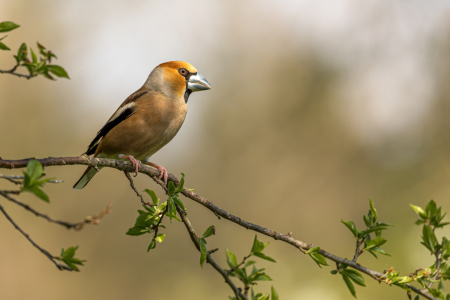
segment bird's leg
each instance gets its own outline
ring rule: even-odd
[[[126,155],[120,154],[117,156],[121,159],[127,159],[132,163],[134,168],[135,168],[135,177],[137,176],[138,172],[140,169],[140,162],[131,155]]]
[[[167,171],[164,167],[150,162],[147,162],[145,163],[155,168],[160,171],[160,174],[159,179],[164,178],[164,183],[166,187],[167,184],[168,177],[168,173]]]

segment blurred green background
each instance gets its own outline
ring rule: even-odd
[[[21,24],[3,42],[15,51],[23,41],[35,48],[36,40],[59,55],[56,63],[66,68],[72,80],[59,79],[56,83],[43,78],[28,80],[7,75],[0,75],[0,156],[6,159],[57,156],[75,156],[82,153],[96,133],[126,97],[140,87],[155,66],[165,61],[182,60],[192,63],[211,83],[212,90],[190,96],[188,117],[176,138],[152,158],[153,162],[164,165],[174,175],[186,174],[186,186],[226,210],[246,220],[283,233],[292,231],[295,238],[313,244],[342,257],[353,257],[355,241],[340,220],[353,220],[362,227],[362,215],[368,212],[368,197],[373,199],[381,220],[396,225],[385,234],[389,241],[384,248],[393,257],[362,256],[357,262],[380,271],[393,267],[405,275],[432,264],[432,256],[419,244],[421,229],[413,224],[416,218],[408,203],[423,206],[432,198],[446,211],[450,210],[450,117],[449,89],[450,69],[450,5],[448,1],[239,1],[6,1],[0,2],[0,20]],[[182,223],[168,224],[166,241],[148,254],[149,237],[131,237],[124,234],[134,223],[140,203],[122,173],[112,169],[103,169],[82,192],[71,189],[84,170],[83,166],[47,167],[47,176],[65,180],[63,184],[45,186],[52,203],[48,205],[28,193],[19,198],[55,218],[75,222],[100,211],[113,200],[113,212],[97,226],[89,226],[80,232],[68,231],[38,218],[3,199],[0,203],[37,243],[56,256],[62,247],[79,245],[78,257],[88,260],[80,273],[60,272],[1,216],[0,221],[0,299],[226,299],[231,290],[208,264],[201,270],[197,253]],[[260,241],[271,242],[264,253],[277,259],[277,263],[259,262],[275,281],[258,285],[256,291],[268,292],[273,283],[282,299],[352,299],[341,278],[328,274],[332,267],[318,268],[313,261],[289,245],[259,235]],[[208,247],[221,249],[212,256],[225,268],[225,248],[235,252],[240,260],[250,249],[255,234],[225,220],[219,220],[208,210],[185,198],[191,222],[199,233],[211,225],[216,225],[216,236],[208,238]],[[366,277],[367,288],[357,287],[358,299],[407,298],[401,289],[379,284]],[[140,174],[134,181],[138,189],[153,189],[164,199],[164,192],[150,179]],[[14,65],[13,51],[1,51],[0,69],[9,69]],[[0,170],[7,174],[21,174],[21,170]],[[12,185],[2,180],[0,188],[11,189]]]

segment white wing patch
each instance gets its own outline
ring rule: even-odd
[[[135,102],[134,101],[129,103],[117,110],[115,114],[112,116],[108,122],[108,123],[113,121],[119,117],[125,110],[134,106],[135,104]]]

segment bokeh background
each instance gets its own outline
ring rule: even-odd
[[[450,210],[450,105],[449,101],[450,57],[450,3],[446,1],[358,1],[354,0],[288,1],[44,1],[3,0],[0,4],[0,21],[14,21],[22,26],[3,40],[13,51],[0,52],[0,69],[10,69],[14,63],[12,56],[23,41],[32,46],[38,41],[59,55],[56,63],[66,68],[72,80],[58,79],[56,83],[40,77],[32,80],[0,75],[0,156],[6,159],[57,156],[75,156],[81,154],[100,128],[125,98],[142,85],[151,70],[160,63],[171,60],[183,60],[192,63],[212,84],[212,90],[191,95],[187,118],[177,137],[154,157],[153,161],[163,165],[174,175],[186,174],[186,185],[224,209],[248,221],[285,233],[292,231],[295,238],[314,244],[342,257],[353,257],[355,241],[340,220],[353,220],[362,227],[362,215],[367,213],[369,196],[375,203],[381,220],[396,225],[385,234],[389,241],[384,248],[393,257],[362,256],[358,262],[379,271],[394,267],[404,275],[432,264],[432,256],[419,244],[421,229],[413,224],[416,217],[409,204],[424,205],[432,198],[446,211]],[[219,274],[207,265],[201,270],[198,255],[182,223],[168,224],[166,241],[147,254],[148,237],[131,237],[124,234],[133,225],[140,203],[122,173],[112,169],[105,169],[81,192],[71,188],[83,171],[83,165],[46,168],[48,176],[66,180],[63,184],[45,186],[52,202],[49,206],[28,193],[19,198],[52,217],[75,222],[98,212],[113,200],[113,212],[97,226],[89,226],[80,232],[72,232],[46,222],[2,199],[1,204],[37,243],[55,255],[64,247],[79,245],[78,257],[88,260],[80,273],[60,272],[1,216],[0,221],[0,299],[225,299],[232,293]],[[277,259],[277,264],[260,261],[274,281],[257,285],[256,291],[268,292],[273,283],[282,299],[352,299],[342,280],[329,274],[331,267],[319,269],[313,261],[292,247],[260,235],[259,240],[271,242],[265,253]],[[229,249],[242,258],[250,249],[255,234],[225,220],[218,220],[210,211],[185,198],[191,221],[199,233],[213,223],[218,234],[208,239],[208,247],[221,249],[213,257],[225,268],[225,249]],[[366,277],[367,288],[357,287],[358,299],[407,298],[401,289],[379,284]],[[153,189],[164,199],[164,192],[149,179],[140,174],[135,180],[136,187]],[[7,174],[21,174],[21,170],[0,170]],[[1,188],[14,188],[6,181],[0,183]]]

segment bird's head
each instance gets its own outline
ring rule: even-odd
[[[153,90],[161,92],[167,96],[174,99],[179,99],[181,96],[187,102],[189,95],[193,92],[211,89],[211,86],[205,78],[198,72],[194,66],[186,62],[180,61],[169,61],[171,62],[162,63],[153,70],[146,82],[145,86]]]

